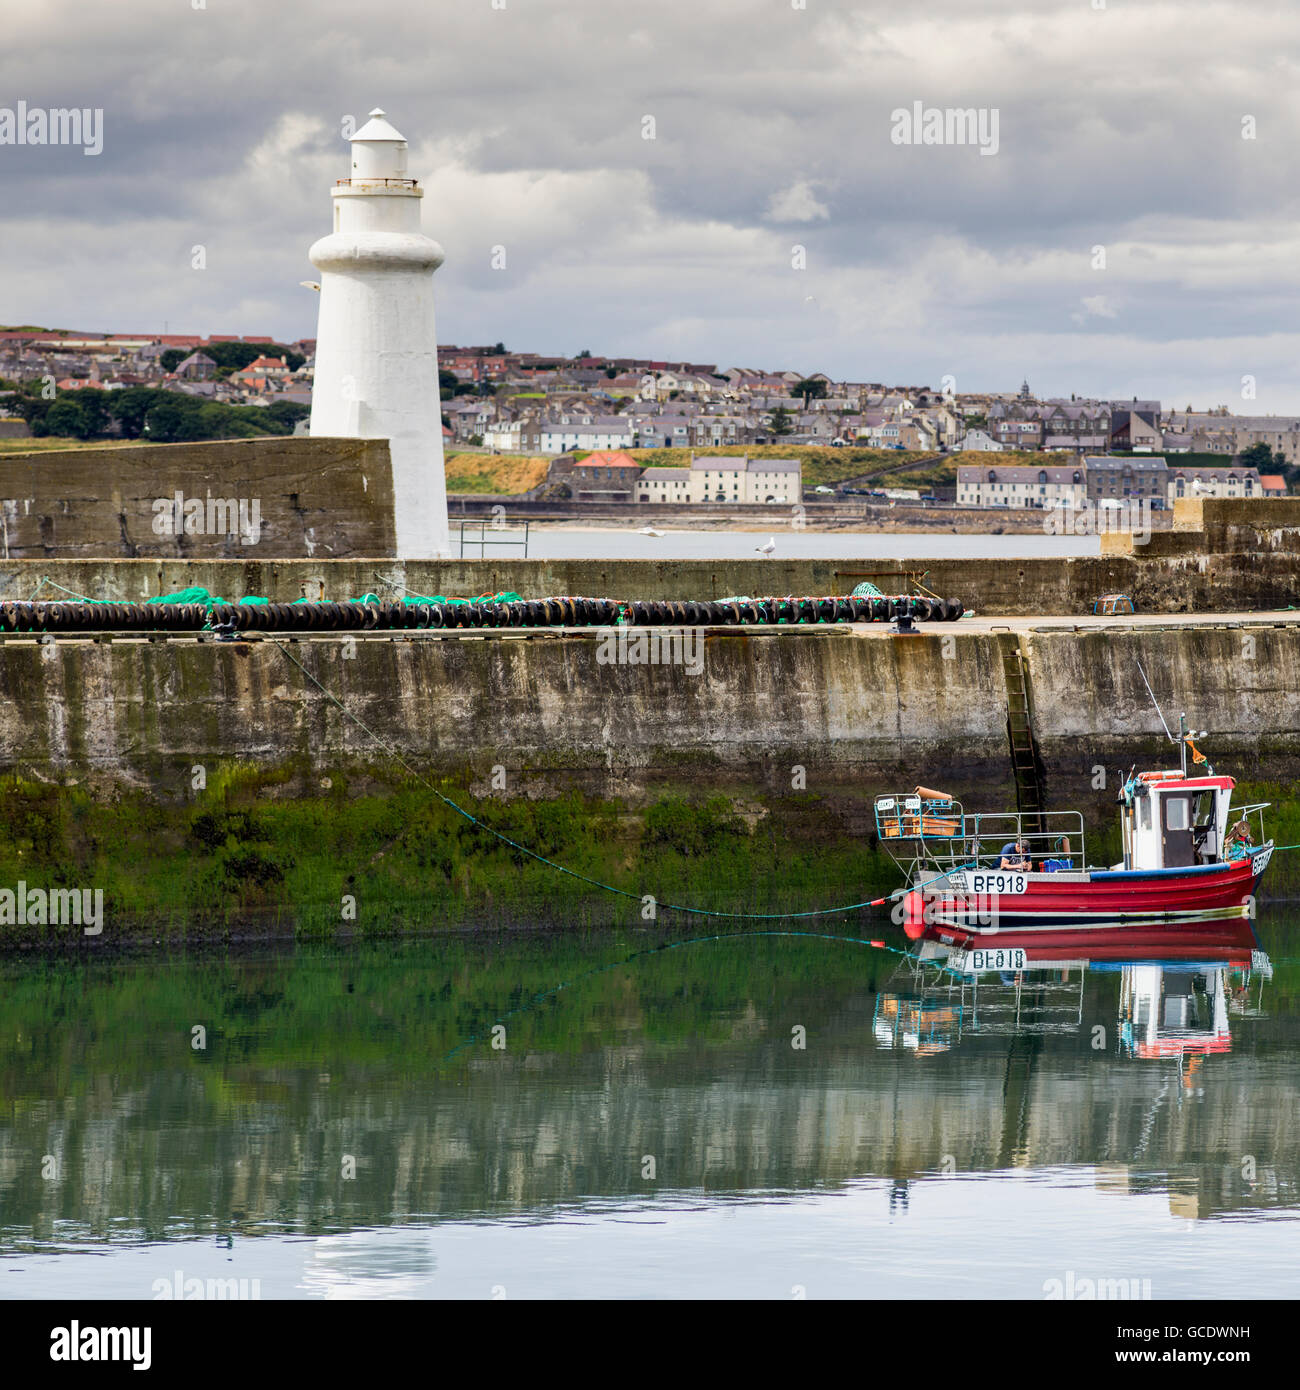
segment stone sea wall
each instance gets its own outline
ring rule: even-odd
[[[387,440],[285,438],[192,444],[138,445],[0,455],[0,558],[4,561],[95,561],[150,558],[272,557],[331,557],[392,554],[394,539],[391,470]],[[160,499],[178,500],[179,528]]]
[[[595,634],[468,638],[420,634],[217,642],[211,639],[5,640],[0,650],[0,766],[50,777],[181,790],[190,763],[229,760],[270,767],[288,763],[315,770],[381,760],[389,748],[427,773],[476,779],[501,765],[540,794],[575,785],[594,794],[639,794],[655,784],[788,786],[795,765],[824,786],[873,792],[938,776],[968,790],[1009,777],[1006,683],[998,635],[953,629],[904,639],[873,631],[726,632],[705,638],[695,665],[635,665]],[[1170,717],[1182,708],[1219,757],[1288,776],[1300,759],[1300,627],[1027,631],[1020,639],[1031,687],[1034,726],[1049,777],[1072,790],[1087,782],[1092,766],[1171,756],[1138,668],[1146,669]]]

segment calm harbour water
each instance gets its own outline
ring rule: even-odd
[[[90,963],[10,961],[0,966],[0,1292],[6,1297],[150,1297],[197,1280],[242,1280],[261,1298],[400,1297],[1045,1297],[1053,1281],[1126,1280],[1156,1299],[1300,1295],[1296,1217],[1300,1209],[1300,963],[1286,958],[1300,915],[1275,908],[1256,924],[1263,956],[1160,967],[1055,970],[1021,983],[983,975],[979,989],[867,946],[799,937],[710,940],[626,961],[656,942],[637,936],[502,935]],[[856,936],[861,921],[826,928]]]
[[[541,528],[530,531],[528,557],[540,559],[753,559],[770,537],[775,543],[774,558],[897,559],[964,559],[1064,557],[1100,554],[1099,537],[1051,536],[1039,533],[1004,535],[955,535],[949,532],[900,533],[795,531],[775,526],[769,533],[673,530],[668,522],[658,521],[662,537],[641,536],[636,529],[576,530]],[[509,559],[518,549],[487,547],[488,558]],[[466,555],[478,557],[478,546],[467,541]],[[453,526],[453,545],[459,547],[458,534]]]

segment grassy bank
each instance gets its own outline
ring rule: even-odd
[[[551,800],[476,800],[449,782],[444,791],[483,823],[476,826],[418,785],[394,779],[391,791],[351,795],[346,775],[334,774],[319,795],[282,800],[279,792],[288,777],[225,771],[187,806],[164,806],[144,793],[97,800],[81,789],[10,780],[0,809],[0,886],[102,888],[107,935],[220,936],[227,932],[323,938],[480,925],[637,925],[682,914],[645,918],[644,896],[724,912],[799,911],[861,900],[894,885],[891,865],[862,842],[835,829],[815,797],[800,796],[741,809],[724,796],[694,802],[668,795],[641,809],[570,795]],[[0,942],[76,938],[76,929],[0,924]],[[573,871],[568,875],[513,848],[491,830]],[[620,890],[608,893],[585,879]],[[370,769],[371,786],[384,772]]]
[[[1031,453],[957,453],[937,458],[932,451],[897,451],[889,449],[772,444],[722,447],[633,449],[624,451],[642,466],[690,468],[691,459],[719,457],[794,458],[801,460],[805,487],[832,486],[854,479],[879,482],[881,486],[925,488],[955,484],[958,466],[1008,467],[1060,466],[1063,456]],[[452,455],[446,460],[448,491],[472,494],[518,494],[540,485],[545,479],[549,459],[519,455],[466,453]]]
[[[804,486],[831,486],[852,478],[878,475],[882,471],[931,457],[927,453],[868,448],[790,445],[775,444],[771,445],[737,445],[728,447],[639,449],[626,451],[638,462],[646,466],[689,468],[692,458],[747,456],[753,458],[796,458],[801,461]]]
[[[482,823],[473,823],[412,781],[367,768],[364,792],[354,792],[344,772],[318,780],[314,795],[288,795],[296,770],[268,774],[219,769],[191,803],[165,805],[143,791],[96,798],[82,788],[8,779],[0,803],[0,887],[102,889],[105,942],[143,937],[176,940],[272,935],[311,940],[481,926],[636,927],[693,925],[724,930],[763,926],[707,914],[799,914],[864,901],[899,886],[894,863],[859,831],[866,803],[830,803],[810,794],[683,797],[665,794],[644,807],[570,794],[547,800],[474,798],[449,781],[441,789]],[[1239,785],[1237,801],[1273,801],[1266,828],[1279,845],[1300,843],[1300,814],[1289,787],[1260,783]],[[77,928],[0,922],[0,945],[79,939]],[[1294,897],[1300,889],[1300,852],[1276,855],[1263,897]],[[1120,852],[1115,818],[1106,815],[1089,828],[1089,858],[1114,863]],[[499,835],[573,872],[565,873],[524,853]],[[807,923],[842,925],[846,918],[830,914]],[[700,909],[698,913],[671,912],[669,903]],[[647,894],[661,906],[647,917]]]
[[[546,478],[550,460],[540,457],[467,453],[449,455],[446,461],[446,484],[448,492],[462,494],[522,494],[540,485]]]

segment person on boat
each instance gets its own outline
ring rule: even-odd
[[[1023,841],[1017,841],[1004,844],[1001,850],[1000,869],[1005,870],[1028,872],[1032,867],[1027,855]]]
[[[1072,866],[1070,857],[1071,851],[1070,841],[1065,835],[1056,839],[1053,845],[1053,851],[1060,856],[1044,860],[1041,867],[1044,872],[1055,872],[1068,871]]]
[[[1253,843],[1253,839],[1247,821],[1243,818],[1229,829],[1225,838],[1225,858],[1230,859],[1241,858]]]

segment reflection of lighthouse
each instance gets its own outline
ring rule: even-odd
[[[407,172],[407,143],[376,108],[368,122],[352,136],[351,177],[334,186],[334,231],[311,246],[310,259],[321,272],[319,318],[311,422],[311,435],[389,439],[391,448],[397,558],[431,558],[450,555],[441,424],[432,275],[445,258],[441,247],[420,231],[420,202],[424,192]]]

